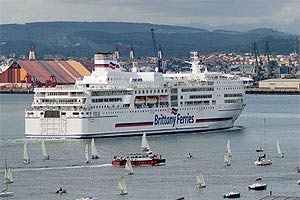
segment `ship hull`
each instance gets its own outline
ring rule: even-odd
[[[206,107],[207,111],[200,107],[195,107],[188,110],[180,109],[176,115],[170,113],[172,108],[143,110],[137,113],[133,110],[132,111],[106,112],[99,116],[95,117],[91,116],[87,117],[57,118],[45,118],[37,117],[25,118],[25,136],[28,137],[53,138],[81,138],[104,137],[114,137],[133,136],[140,135],[144,132],[149,135],[188,133],[204,132],[228,129],[233,127],[235,121],[241,113],[245,105],[241,105],[235,107],[223,109],[224,110],[213,107]]]

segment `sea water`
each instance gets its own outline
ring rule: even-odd
[[[127,185],[128,195],[124,196],[116,196],[116,189],[120,176],[125,173],[124,168],[118,168],[111,166],[111,161],[120,149],[124,152],[134,152],[140,149],[141,137],[107,138],[101,138],[94,140],[101,158],[93,161],[92,165],[85,165],[85,144],[91,140],[45,140],[50,160],[42,161],[41,139],[27,139],[28,150],[32,163],[28,165],[23,165],[24,123],[24,109],[31,106],[33,95],[15,95],[6,94],[0,96],[0,157],[0,172],[4,171],[4,159],[6,159],[13,172],[14,183],[9,185],[9,190],[15,192],[14,196],[7,199],[30,200],[48,200],[77,199],[84,196],[92,196],[98,199],[128,199],[132,200],[151,199],[168,199],[173,200],[180,197],[187,199],[223,199],[222,194],[231,191],[241,191],[241,199],[256,200],[268,195],[270,191],[275,195],[300,196],[300,186],[296,184],[300,177],[296,172],[296,166],[300,164],[300,96],[276,95],[246,95],[247,106],[234,125],[243,126],[244,130],[194,134],[185,134],[154,136],[148,136],[148,141],[152,150],[167,159],[166,166],[148,167],[134,167],[134,175],[125,177]],[[265,148],[268,158],[273,160],[273,165],[262,167],[254,166],[255,159],[262,154],[255,151],[261,144]],[[260,177],[268,184],[266,191],[249,191],[247,186]],[[228,138],[231,142],[232,166],[224,167],[223,159]],[[196,188],[196,176],[201,167],[206,183],[206,188]],[[276,140],[279,140],[285,158],[278,158],[276,147]],[[59,195],[54,193],[59,186],[67,189],[67,194]],[[195,159],[186,159],[188,152],[192,154]],[[5,187],[1,180],[0,187]]]

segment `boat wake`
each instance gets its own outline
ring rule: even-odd
[[[94,168],[111,167],[112,165],[113,164],[105,163],[107,164],[95,165],[78,165],[66,166],[50,167],[45,166],[41,167],[25,168],[21,168],[13,169],[14,172],[32,171],[37,171],[52,170],[56,170],[73,169],[90,168]]]

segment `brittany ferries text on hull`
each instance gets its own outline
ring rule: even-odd
[[[35,88],[35,93],[31,108],[25,110],[25,136],[30,137],[75,138],[105,137],[138,135],[142,132],[150,134],[198,132],[231,128],[245,106],[244,99],[245,92],[242,80],[237,76],[227,76],[219,72],[208,72],[205,66],[199,65],[200,61],[197,52],[191,52],[191,58],[188,62],[191,66],[191,73],[170,73],[164,74],[157,70],[153,72],[139,72],[138,67],[133,67],[131,72],[122,71],[112,53],[98,53],[94,55],[95,69],[91,75],[76,81],[75,85],[66,85],[49,88]]]

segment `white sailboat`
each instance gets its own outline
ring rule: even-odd
[[[230,140],[227,141],[226,152],[228,152],[229,157],[232,157],[231,148],[230,144]]]
[[[125,178],[122,174],[120,181],[119,181],[117,189],[118,195],[126,195],[127,193],[127,189],[125,179]]]
[[[42,159],[45,160],[49,160],[50,158],[50,157],[47,153],[45,143],[43,139],[42,144]]]
[[[196,187],[198,188],[202,188],[206,187],[205,181],[202,173],[201,169],[199,169],[199,172],[197,176],[196,183]]]
[[[277,142],[277,149],[278,155],[280,158],[284,157],[284,155],[281,150],[281,148],[278,140]]]
[[[28,154],[27,146],[27,142],[25,140],[24,146],[23,161],[24,164],[29,164],[31,162],[29,157]]]
[[[131,160],[129,159],[127,159],[125,166],[125,170],[126,170],[128,175],[133,175],[134,173],[133,172],[132,163],[131,165]]]
[[[13,183],[14,182],[13,179],[12,173],[10,167],[9,169],[6,161],[6,158],[5,160],[5,167],[6,165],[5,169],[3,181],[5,183]]]
[[[224,156],[224,165],[226,166],[230,166],[231,164],[231,159],[228,152],[226,152],[226,154]]]
[[[91,143],[91,149],[92,159],[99,159],[99,155],[97,150],[96,147],[94,138],[92,138]]]
[[[90,145],[86,144],[85,151],[85,159],[86,157],[85,163],[87,164],[91,164],[92,163],[90,159],[89,158],[89,146]]]
[[[141,148],[143,151],[149,151],[150,150],[150,146],[149,145],[146,137],[146,133],[144,133],[142,137]]]

